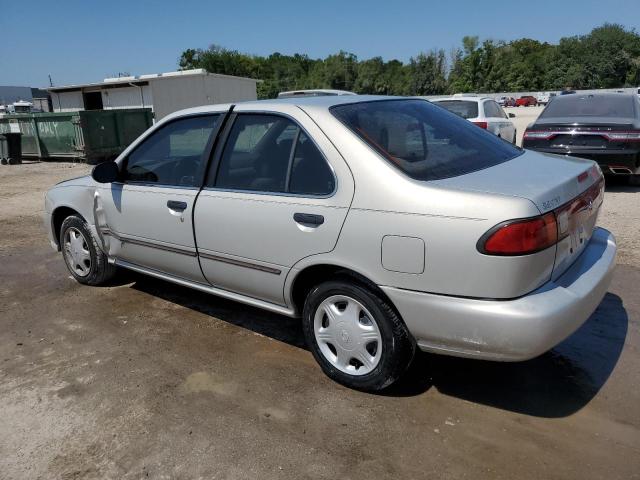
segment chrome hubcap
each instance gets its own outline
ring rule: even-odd
[[[87,242],[83,234],[77,229],[72,227],[66,230],[64,240],[64,257],[69,267],[76,275],[84,277],[90,273],[91,265],[91,257]]]
[[[362,304],[354,299],[343,295],[334,295],[324,300],[316,310],[314,318],[314,332],[316,341],[323,356],[336,368],[345,373],[352,375],[364,375],[371,372],[379,363],[382,352],[382,340],[379,328],[374,318]]]

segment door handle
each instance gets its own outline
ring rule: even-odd
[[[318,226],[324,223],[324,217],[321,215],[312,214],[304,213],[295,213],[293,216],[294,221],[298,223],[303,224],[314,226]]]
[[[167,201],[167,206],[170,210],[179,211],[184,211],[187,207],[188,206],[186,202],[180,201],[171,200]]]

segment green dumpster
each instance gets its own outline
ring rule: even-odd
[[[0,135],[0,163],[5,164],[17,164],[22,163],[21,138],[21,133],[4,133]]]
[[[114,158],[120,153],[152,124],[153,114],[150,108],[138,108],[136,109],[88,110],[66,112],[21,114],[7,115],[0,119],[0,133],[19,131],[22,135],[22,154],[24,158],[57,159],[66,158],[94,163]]]

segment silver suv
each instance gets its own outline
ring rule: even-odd
[[[358,96],[323,96],[200,107],[174,113],[153,126],[112,162],[97,165],[90,176],[65,181],[50,189],[45,197],[46,223],[52,246],[61,252],[70,272],[81,284],[96,285],[108,282],[119,266],[288,316],[300,316],[308,346],[325,373],[337,381],[358,389],[377,390],[392,384],[407,369],[416,348],[437,353],[507,361],[525,360],[543,353],[576,330],[596,308],[608,288],[615,260],[616,244],[610,232],[594,227],[603,196],[603,180],[598,166],[592,161],[548,156],[519,149],[439,107],[420,99]]]
[[[512,113],[507,114],[499,103],[494,98],[470,96],[462,94],[447,98],[442,98],[431,100],[436,104],[443,107],[451,112],[456,114],[495,135],[505,140],[514,144],[516,143],[517,135],[515,126],[510,119],[516,116]]]

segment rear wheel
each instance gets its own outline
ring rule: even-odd
[[[73,215],[68,217],[63,221],[60,232],[61,249],[66,266],[74,278],[80,283],[90,285],[101,285],[110,280],[116,274],[116,267],[108,262],[107,257],[99,246],[98,241],[93,235],[88,225],[83,218],[77,215]]]
[[[337,280],[323,283],[313,288],[307,297],[303,312],[303,328],[306,340],[315,358],[327,376],[348,387],[370,391],[378,391],[393,384],[405,371],[412,360],[415,349],[415,344],[404,323],[389,303],[370,288],[351,281]]]

